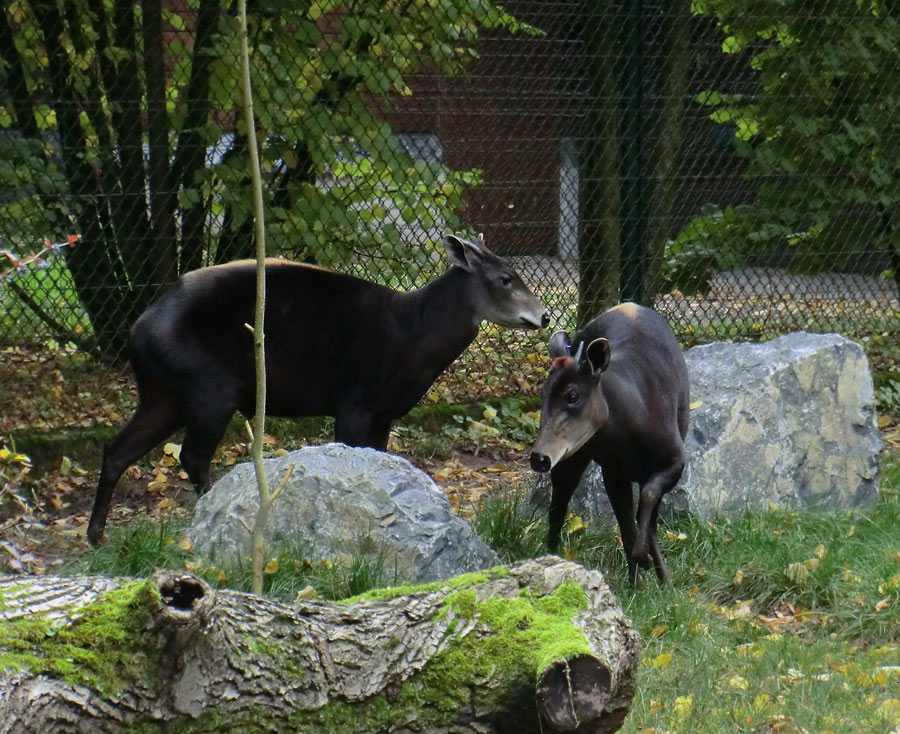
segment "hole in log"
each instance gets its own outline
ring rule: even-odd
[[[164,600],[169,606],[179,610],[190,611],[194,610],[196,602],[205,596],[207,590],[195,578],[188,576],[180,576],[168,580],[159,586],[159,591]]]
[[[592,655],[579,655],[568,659],[558,659],[541,674],[536,689],[536,697],[539,710],[544,721],[555,731],[574,731],[582,724],[595,721],[604,714],[604,708],[609,699],[611,676],[608,668]]]

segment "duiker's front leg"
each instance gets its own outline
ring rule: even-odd
[[[339,405],[335,419],[335,441],[354,447],[365,447],[370,446],[370,435],[372,428],[372,416],[370,412],[364,409],[354,400],[348,399]]]
[[[547,547],[549,551],[555,553],[559,547],[561,531],[570,499],[578,485],[580,479],[590,460],[590,456],[587,451],[583,450],[558,463],[551,471],[552,492],[548,516],[549,526],[547,541]]]
[[[626,477],[617,476],[614,472],[604,469],[603,476],[605,489],[618,523],[627,564],[629,579],[633,585],[637,583],[637,573],[638,565],[632,555],[637,535],[637,527],[635,519],[634,500],[632,490],[632,482]]]

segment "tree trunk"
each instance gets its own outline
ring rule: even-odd
[[[684,113],[690,67],[690,36],[691,4],[689,0],[662,0],[659,39],[660,48],[654,53],[661,59],[662,67],[655,96],[656,103],[649,116],[648,126],[651,130],[647,138],[655,139],[653,145],[648,146],[647,161],[649,172],[646,178],[649,190],[647,199],[648,209],[645,238],[645,265],[643,275],[643,303],[652,306],[660,289],[660,271],[667,239],[675,236],[673,216],[673,208],[679,184],[677,175],[681,158]]]
[[[581,192],[582,231],[579,240],[579,284],[578,325],[582,326],[596,315],[619,302],[621,259],[620,205],[621,199],[619,113],[616,102],[617,96],[616,67],[618,56],[617,50],[618,4],[597,3],[593,0],[583,0],[584,24],[584,38],[588,39],[589,65],[587,74],[590,84],[587,134],[580,157],[584,162]]]
[[[452,732],[461,733],[615,732],[622,724],[633,697],[640,641],[600,574],[552,556],[434,584],[377,591],[349,603],[308,602],[284,603],[237,592],[215,591],[193,574],[159,570],[150,580],[8,576],[0,579],[0,732],[107,732],[127,730],[178,732]]]

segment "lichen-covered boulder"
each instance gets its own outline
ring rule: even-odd
[[[688,463],[681,481],[664,501],[665,507],[691,510],[708,519],[727,512],[766,507],[770,502],[778,506],[841,509],[871,503],[877,496],[881,439],[877,426],[872,379],[866,355],[858,344],[841,336],[796,332],[762,344],[711,343],[686,350],[692,405],[690,427],[685,446]],[[570,505],[571,511],[587,516],[612,516],[597,465],[590,466]],[[531,494],[530,501],[545,507],[549,499],[549,482],[539,482]]]
[[[396,568],[398,580],[418,582],[435,581],[500,564],[499,557],[476,536],[469,525],[452,511],[448,500],[429,476],[402,458],[367,448],[353,448],[337,444],[311,446],[264,461],[270,490],[278,485],[290,466],[294,467],[284,489],[275,502],[266,531],[266,544],[270,553],[287,546],[309,543],[322,558],[366,552],[383,556],[384,567],[391,575]],[[253,464],[239,464],[199,499],[189,533],[197,552],[212,562],[250,556],[250,539],[247,527],[252,526],[259,503]]]

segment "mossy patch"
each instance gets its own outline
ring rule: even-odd
[[[77,614],[73,619],[50,620],[35,616],[5,622],[0,628],[0,669],[46,674],[73,684],[85,686],[107,695],[117,692],[138,679],[150,682],[150,672],[155,668],[139,638],[149,628],[151,596],[157,593],[154,587],[145,581],[127,583],[98,597],[96,601],[77,610]],[[0,596],[0,604],[9,603],[5,596]],[[16,594],[8,590],[4,593],[11,597]]]
[[[444,581],[421,584],[404,583],[396,586],[370,590],[359,595],[335,602],[344,605],[351,605],[357,603],[371,601],[385,601],[402,596],[424,593],[428,593],[444,589],[451,589],[482,584],[493,578],[501,578],[508,574],[508,570],[504,567],[496,567],[496,568],[460,575]]]
[[[506,681],[491,694],[492,700],[478,701],[479,708],[502,708],[513,684],[529,687],[536,683],[538,674],[555,659],[591,652],[583,633],[572,624],[573,617],[589,605],[582,588],[576,582],[565,582],[551,595],[539,596],[525,592],[515,598],[494,598],[479,602],[474,589],[461,589],[448,596],[443,612],[459,618],[477,619],[484,632],[457,637],[454,631],[466,625],[451,624],[450,643],[447,649],[431,660],[424,670],[405,681],[393,699],[378,696],[361,703],[333,702],[318,711],[297,713],[290,722],[300,728],[309,727],[324,733],[364,729],[379,730],[397,722],[414,719],[423,727],[450,723],[450,718],[469,707],[473,684],[496,679]],[[472,578],[457,585],[473,584]]]

